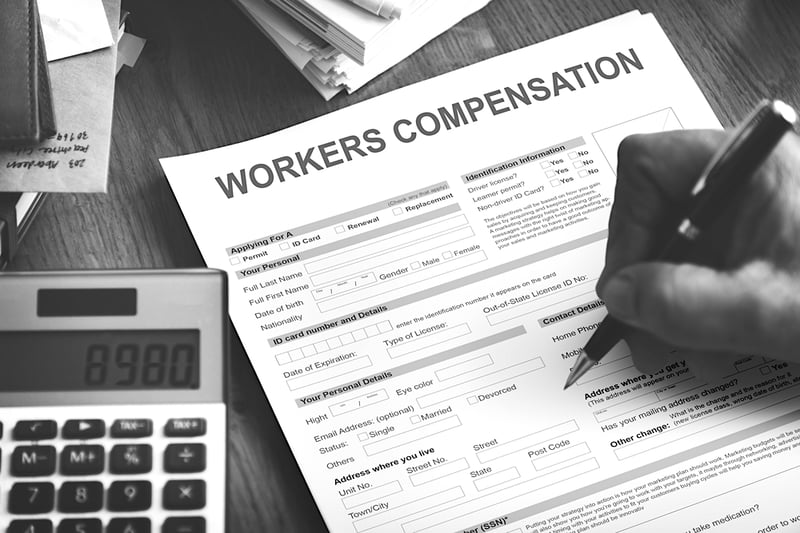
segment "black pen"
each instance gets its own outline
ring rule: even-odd
[[[792,129],[797,120],[797,114],[793,108],[780,101],[763,100],[742,123],[731,138],[722,146],[702,172],[692,190],[686,214],[661,252],[654,259],[665,261],[678,261],[684,259],[694,243],[703,231],[751,178],[754,173],[769,155],[786,132]],[[582,350],[567,379],[564,389],[568,388],[584,375],[612,349],[623,337],[628,326],[608,315],[600,324]]]

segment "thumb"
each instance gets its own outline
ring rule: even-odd
[[[598,290],[611,315],[628,324],[651,333],[672,345],[697,350],[728,351],[766,355],[780,359],[798,359],[800,342],[800,281],[761,262],[751,263],[733,272],[721,272],[705,267],[688,264],[679,265],[651,262],[625,267],[606,280]]]

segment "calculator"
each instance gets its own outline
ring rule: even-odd
[[[27,273],[0,273],[0,533],[219,533],[225,531],[226,467],[227,285],[224,273],[213,270],[146,270]]]

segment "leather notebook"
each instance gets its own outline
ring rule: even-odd
[[[55,126],[47,60],[36,0],[4,0],[0,22],[0,146],[34,144],[55,133]]]

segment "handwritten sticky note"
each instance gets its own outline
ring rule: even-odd
[[[13,147],[0,152],[0,191],[33,192],[105,192],[107,183],[117,48],[114,46],[48,63],[57,130],[57,134],[41,143],[31,147]],[[103,0],[107,29],[114,29],[115,36],[119,20],[120,0]]]

